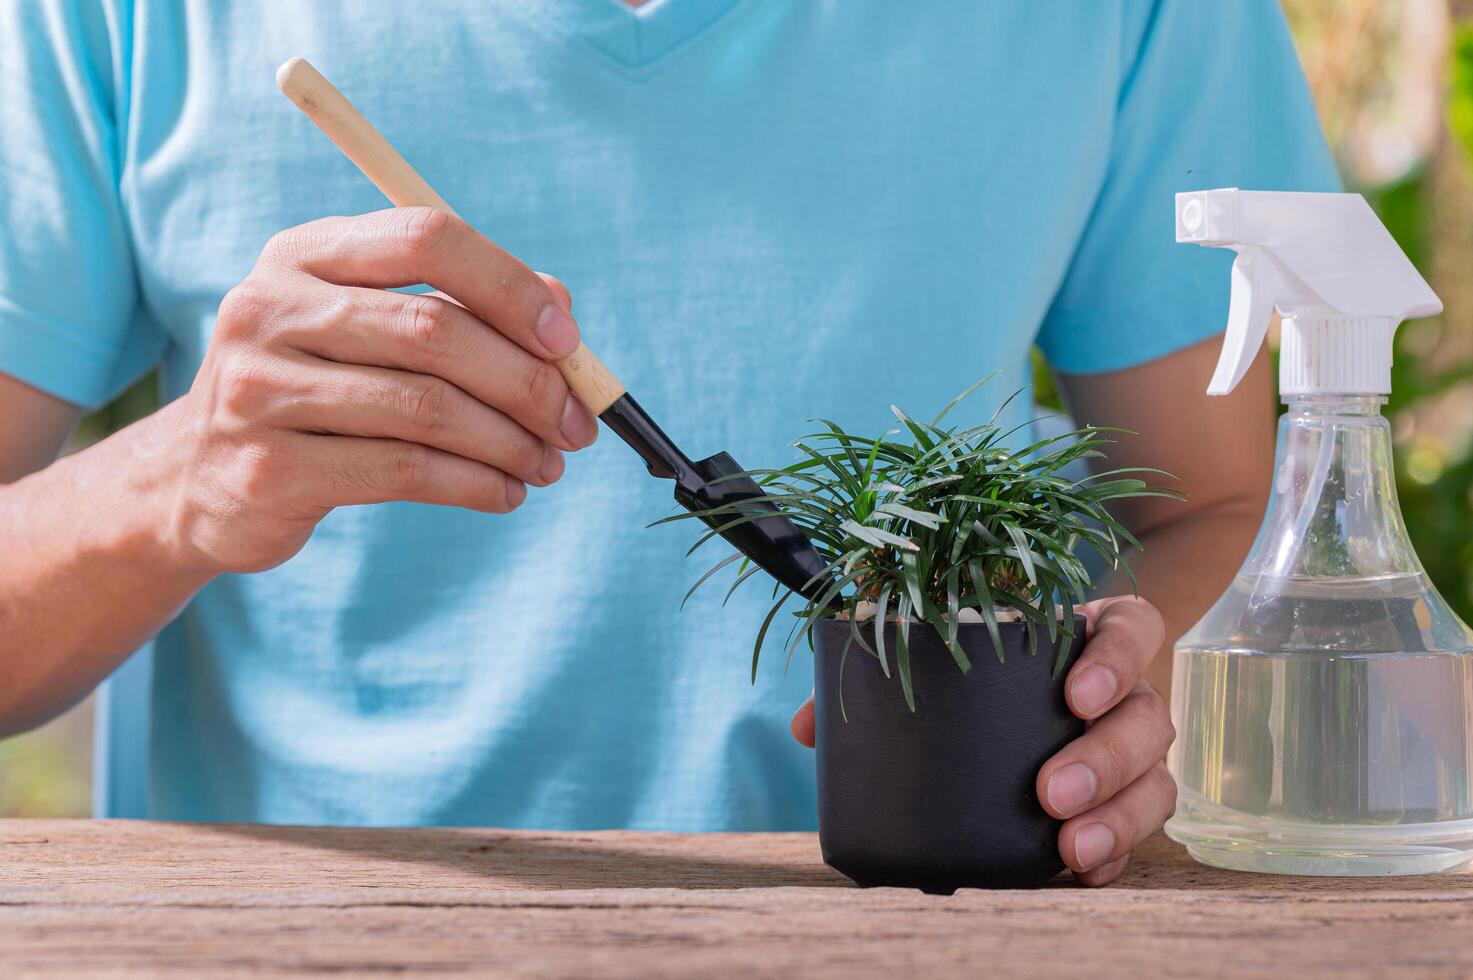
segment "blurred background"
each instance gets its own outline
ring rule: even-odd
[[[1465,620],[1473,621],[1473,0],[1283,0],[1326,131],[1348,188],[1364,192],[1446,304],[1443,317],[1407,324],[1398,333],[1393,393],[1388,410],[1397,440],[1399,492],[1412,537],[1432,579]],[[0,742],[0,816],[78,816],[90,813],[91,706],[89,701],[38,731]],[[73,449],[86,445],[149,411],[157,400],[152,377],[85,421],[73,442]],[[1048,402],[1052,390],[1045,371],[1038,378],[1039,400]]]

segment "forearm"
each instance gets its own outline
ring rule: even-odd
[[[1262,352],[1236,390],[1225,398],[1206,398],[1202,392],[1216,365],[1221,339],[1211,338],[1137,367],[1094,375],[1061,375],[1061,386],[1074,418],[1138,433],[1120,438],[1105,467],[1159,467],[1175,476],[1158,481],[1186,492],[1186,502],[1148,497],[1122,501],[1113,513],[1143,544],[1144,550],[1127,556],[1144,598],[1156,606],[1164,619],[1164,643],[1146,677],[1163,695],[1170,694],[1171,648],[1224,591],[1250,547],[1262,519],[1272,472],[1274,419],[1270,357]],[[1100,595],[1130,593],[1131,583],[1125,573],[1111,572],[1100,584]]]
[[[422,207],[327,219],[274,235],[248,278],[230,291],[220,305],[209,347],[188,394],[102,443],[0,490],[0,687],[0,735],[38,723],[77,699],[159,629],[215,574],[260,572],[283,564],[304,546],[319,521],[335,507],[405,501],[505,514],[522,504],[529,486],[548,487],[565,472],[564,454],[593,444],[598,422],[569,390],[554,362],[575,352],[580,341],[565,287],[536,273],[454,216]],[[0,440],[0,482],[55,450],[75,408],[0,375],[0,418],[13,403],[22,422],[49,430],[48,438]],[[386,291],[410,283],[428,283],[452,299]]]
[[[1263,515],[1262,501],[1255,499],[1220,503],[1191,512],[1139,535],[1144,550],[1133,552],[1127,559],[1138,583],[1140,595],[1156,606],[1165,621],[1165,641],[1145,676],[1162,695],[1169,697],[1172,660],[1171,650],[1178,638],[1195,624],[1225,590],[1250,547]],[[1112,571],[1101,583],[1101,595],[1128,593],[1132,585],[1124,572]]]
[[[179,443],[172,405],[100,443],[0,489],[0,519],[6,555],[0,563],[0,735],[11,734],[39,724],[80,698],[167,623],[211,575],[201,567],[189,567],[169,545],[172,504],[170,480]]]

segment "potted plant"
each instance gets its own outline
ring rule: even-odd
[[[1112,470],[1078,478],[1063,475],[1071,462],[1102,457],[1114,429],[1088,427],[1012,449],[1005,443],[1028,426],[1006,430],[994,417],[980,424],[943,428],[946,417],[981,381],[924,424],[893,408],[902,427],[873,438],[849,433],[833,422],[795,443],[802,458],[784,469],[751,471],[774,505],[810,537],[832,576],[819,594],[801,599],[785,646],[788,661],[804,640],[814,652],[820,840],[825,861],[861,886],[898,885],[946,895],[959,887],[1039,886],[1064,868],[1057,852],[1058,822],[1045,813],[1034,796],[1035,778],[1044,761],[1084,730],[1066,706],[1062,680],[1084,643],[1084,619],[1075,612],[1092,580],[1076,550],[1087,546],[1111,566],[1123,566],[1121,548],[1139,543],[1105,510],[1107,501],[1146,495],[1182,496],[1141,480],[1144,470]],[[666,519],[702,518],[710,527],[693,552],[725,527],[771,513],[746,502]],[[780,588],[753,644],[752,677],[774,621],[795,593]],[[685,598],[722,569],[737,564],[733,591],[758,571],[735,554],[706,572]]]

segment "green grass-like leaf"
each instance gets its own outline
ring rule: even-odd
[[[1077,549],[1095,550],[1109,567],[1130,571],[1121,551],[1140,544],[1106,509],[1111,501],[1141,496],[1184,497],[1178,490],[1148,483],[1146,478],[1170,475],[1144,468],[1105,469],[1075,480],[1059,475],[1077,461],[1103,459],[1119,430],[1090,426],[1013,450],[1002,444],[1028,426],[1003,427],[997,421],[1013,394],[985,423],[946,427],[941,424],[983,381],[952,400],[931,422],[920,422],[892,405],[901,426],[874,437],[849,433],[830,420],[816,421],[821,428],[794,443],[802,458],[786,468],[749,471],[773,505],[809,536],[833,578],[812,601],[800,595],[793,630],[783,642],[789,659],[836,602],[850,617],[849,644],[876,658],[887,677],[892,673],[884,623],[892,608],[897,622],[893,645],[894,667],[908,706],[916,710],[910,662],[912,625],[919,623],[936,630],[962,672],[972,667],[959,642],[959,612],[978,609],[999,659],[1004,655],[996,609],[1015,609],[1025,621],[1031,653],[1037,650],[1040,632],[1061,647],[1055,671],[1062,669],[1076,604],[1085,600],[1091,581]],[[698,518],[724,530],[768,515],[743,501],[697,513],[680,513],[656,523]],[[753,649],[753,678],[773,620],[796,593],[777,588]],[[877,604],[873,646],[854,616],[860,601]],[[727,597],[757,569],[743,561]],[[735,560],[728,556],[699,579],[691,593]],[[690,550],[698,550],[718,535],[708,528]]]

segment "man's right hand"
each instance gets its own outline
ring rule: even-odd
[[[403,500],[459,506],[494,513],[507,513],[526,499],[526,485],[547,486],[564,473],[563,452],[591,445],[597,435],[597,421],[570,392],[553,361],[575,350],[580,338],[566,290],[556,280],[535,273],[456,217],[430,209],[406,208],[312,222],[281,233],[268,242],[251,274],[224,297],[210,347],[190,392],[169,408],[181,452],[166,533],[181,561],[208,573],[258,571],[280,564],[300,550],[318,521],[336,506]],[[426,282],[444,295],[408,295],[388,288]]]

